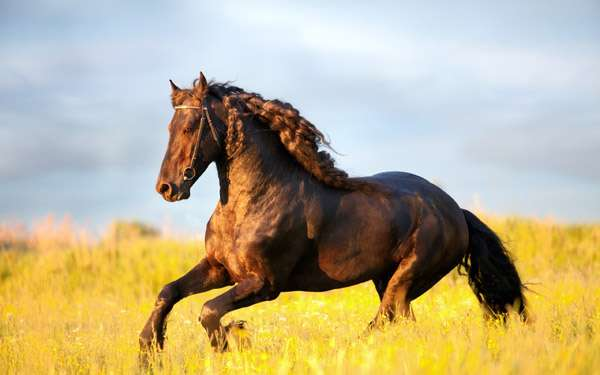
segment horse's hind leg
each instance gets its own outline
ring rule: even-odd
[[[386,289],[390,280],[393,275],[394,271],[394,269],[391,270],[384,273],[378,277],[372,280],[374,284],[379,297],[380,301],[382,300]]]
[[[389,280],[381,297],[381,303],[377,314],[372,322],[370,323],[369,328],[373,328],[381,326],[387,322],[391,322],[400,317],[415,320],[410,307],[410,300],[408,297],[408,293],[412,280],[412,266],[414,262],[414,256],[404,260],[398,267]],[[376,283],[376,289],[378,284]]]
[[[221,266],[214,266],[209,263],[207,259],[204,259],[182,277],[164,286],[158,296],[154,308],[139,337],[140,348],[143,354],[154,349],[163,349],[166,326],[165,319],[175,304],[182,299],[188,296],[232,284],[225,269]]]
[[[379,297],[380,301],[382,300],[389,281],[389,278],[378,278],[373,280],[375,287]]]

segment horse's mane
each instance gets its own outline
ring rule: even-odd
[[[326,150],[319,150],[321,145],[331,149],[330,143],[319,129],[303,117],[291,104],[277,100],[266,100],[259,94],[247,92],[240,88],[226,83],[217,83],[211,82],[208,88],[209,92],[223,100],[224,105],[228,113],[227,122],[226,151],[231,156],[243,148],[244,136],[242,118],[244,113],[251,113],[277,133],[282,144],[292,157],[307,171],[319,181],[328,186],[346,190],[356,190],[366,188],[370,185],[366,181],[348,177],[346,172],[336,167],[334,158]]]

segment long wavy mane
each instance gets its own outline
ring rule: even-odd
[[[370,185],[366,181],[354,178],[350,178],[346,172],[336,167],[334,158],[326,151],[319,148],[322,146],[331,149],[330,144],[321,131],[313,124],[300,115],[299,111],[290,104],[279,100],[266,100],[259,94],[247,92],[240,88],[231,85],[211,82],[209,86],[209,92],[222,99],[228,114],[227,123],[228,127],[227,134],[226,151],[231,156],[240,151],[243,146],[244,136],[242,118],[244,113],[251,113],[277,133],[282,144],[292,157],[307,171],[319,181],[328,186],[340,189],[349,190],[367,189]]]

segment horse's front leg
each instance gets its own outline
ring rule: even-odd
[[[232,285],[229,275],[223,266],[220,265],[212,266],[205,257],[204,259],[182,277],[164,286],[158,296],[154,308],[139,337],[140,348],[142,353],[154,350],[163,350],[166,326],[166,317],[177,302],[188,296],[228,285]]]
[[[261,277],[253,277],[241,281],[232,288],[223,294],[205,303],[203,307],[199,320],[206,330],[213,348],[220,351],[226,350],[228,346],[226,335],[228,330],[221,325],[220,320],[228,312],[264,301],[275,299],[279,295],[279,291],[274,291]]]

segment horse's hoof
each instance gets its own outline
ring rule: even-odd
[[[143,336],[140,336],[139,339],[140,352],[151,352],[154,346],[153,341],[151,338],[147,338]]]
[[[221,353],[228,352],[229,350],[229,345],[228,341],[226,337],[223,337],[217,341],[211,341],[211,344],[210,342],[212,348],[215,353]]]
[[[225,332],[228,333],[233,330],[241,330],[246,329],[246,321],[242,320],[239,320],[235,321],[231,321],[228,325],[223,328],[225,328]]]
[[[149,338],[140,334],[139,338],[140,352],[146,352],[150,353],[155,352],[159,352],[163,350],[164,342],[164,337],[163,339],[152,337]]]
[[[368,336],[374,332],[374,331],[382,329],[384,325],[380,322],[378,322],[374,320],[372,320],[365,329],[359,337],[364,337]]]
[[[139,341],[140,345],[140,350],[138,354],[138,365],[141,371],[147,371],[151,369],[155,359],[156,352],[155,348],[155,344],[152,339],[147,339],[140,337]]]
[[[232,349],[237,350],[243,350],[249,348],[251,345],[251,339],[250,341],[251,332],[247,329],[247,325],[246,321],[231,321],[225,328],[226,336],[228,343],[227,342],[226,350]]]
[[[138,355],[138,365],[140,370],[145,371],[149,370],[151,367],[152,360],[151,358],[152,356],[150,352],[146,350],[140,350],[139,354]]]
[[[239,349],[248,346],[247,341],[248,341],[246,327],[246,321],[240,320],[236,321],[232,321],[226,325],[221,327],[218,333],[213,336],[210,336],[210,343],[213,350],[218,353],[227,352],[233,349]]]

